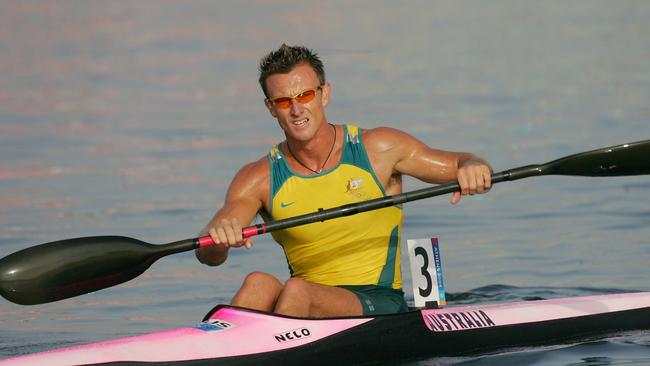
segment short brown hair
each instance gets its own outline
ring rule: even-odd
[[[319,79],[321,85],[325,84],[325,73],[323,64],[316,52],[303,46],[290,46],[284,44],[277,50],[271,52],[261,59],[259,66],[260,75],[259,82],[265,96],[268,97],[265,81],[271,75],[281,73],[285,74],[290,72],[296,66],[302,64],[307,64],[311,66],[316,73]]]

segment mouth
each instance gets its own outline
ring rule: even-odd
[[[305,125],[309,120],[309,118],[304,118],[304,119],[293,121],[292,120],[292,124],[299,127]]]

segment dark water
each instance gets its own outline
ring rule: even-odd
[[[650,137],[650,3],[645,1],[496,1],[486,2],[454,1],[256,2],[168,1],[0,1],[0,256],[46,241],[92,235],[125,235],[151,242],[167,242],[194,236],[221,204],[230,179],[241,165],[261,156],[283,137],[265,110],[257,83],[256,64],[261,55],[283,43],[302,43],[320,51],[334,92],[327,116],[334,122],[353,122],[365,127],[385,125],[404,129],[436,148],[472,151],[489,159],[496,170],[548,161],[569,154]],[[650,177],[594,178],[538,177],[496,186],[489,195],[470,198],[452,208],[446,196],[405,205],[405,238],[440,237],[450,304],[468,304],[650,289]],[[234,252],[228,263],[216,269],[198,265],[190,253],[164,258],[136,280],[114,288],[56,303],[26,307],[0,300],[0,357],[194,324],[216,303],[228,302],[246,272],[264,269],[286,279],[286,265],[280,249],[267,237],[259,237],[253,250]],[[583,365],[650,365],[650,340],[646,332],[555,348],[522,350],[474,358],[425,360],[415,365],[486,364]],[[421,183],[407,180],[407,189],[421,188]]]

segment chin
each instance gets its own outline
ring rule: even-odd
[[[285,133],[289,138],[289,136],[293,139],[304,141],[308,141],[316,135],[318,128],[314,126],[312,122],[308,122],[303,125],[299,125],[297,126],[293,124],[289,124],[285,129]]]

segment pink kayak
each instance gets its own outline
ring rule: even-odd
[[[650,292],[640,292],[494,304],[415,310],[405,313],[379,316],[318,319],[293,318],[222,305],[217,306],[198,325],[144,335],[66,348],[0,360],[0,366],[23,366],[44,365],[55,366],[88,365],[161,365],[178,366],[201,365],[307,365],[359,364],[422,359],[441,356],[477,355],[512,348],[562,344],[584,339],[602,338],[622,332],[650,329]]]

